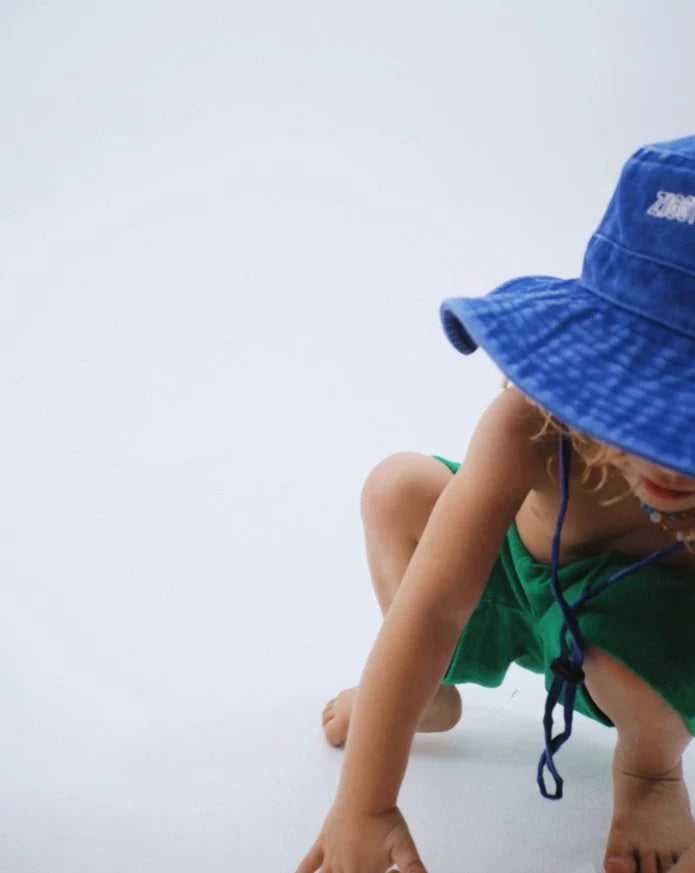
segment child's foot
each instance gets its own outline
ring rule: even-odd
[[[462,708],[460,694],[454,686],[442,685],[425,712],[418,727],[419,732],[437,732],[449,730],[459,721]],[[329,742],[335,746],[342,746],[347,736],[352,708],[357,690],[357,687],[342,691],[335,699],[330,700],[324,709],[322,717],[325,734]]]
[[[695,823],[690,811],[689,800],[680,765],[674,771],[659,778],[647,777],[613,766],[614,793],[614,814],[604,859],[605,873],[667,873],[686,849],[695,841]]]

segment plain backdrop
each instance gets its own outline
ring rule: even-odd
[[[583,2],[266,2],[155,0],[4,0],[0,8],[0,265],[2,304],[0,323],[0,505],[2,742],[0,748],[0,873],[291,873],[315,837],[336,787],[342,755],[323,740],[319,715],[327,698],[357,681],[380,621],[364,558],[358,506],[362,480],[382,457],[403,448],[462,457],[476,419],[498,390],[500,377],[481,352],[466,360],[447,345],[437,318],[444,297],[482,294],[506,279],[527,272],[577,276],[586,241],[602,215],[623,161],[641,144],[693,133],[693,6],[688,0]],[[500,690],[464,689],[465,718],[451,734],[417,737],[400,800],[430,873],[466,870],[572,873],[594,869],[609,821],[612,732],[578,716],[573,741],[560,755],[567,797],[556,805],[538,797],[534,772],[542,743],[540,678],[513,668]]]

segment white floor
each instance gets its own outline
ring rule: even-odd
[[[461,456],[478,415],[497,390],[500,376],[480,354],[466,361],[447,346],[438,323],[437,308],[444,296],[481,293],[509,277],[530,271],[576,276],[586,240],[600,217],[624,158],[641,143],[692,132],[691,45],[695,12],[680,3],[492,3],[258,4],[63,0],[58,4],[5,3],[0,11],[1,202],[0,507],[2,742],[0,746],[0,873],[198,873],[292,871],[314,838],[335,789],[342,756],[322,739],[319,714],[327,697],[356,681],[379,622],[362,552],[358,507],[360,485],[373,463],[398,448]],[[594,866],[609,817],[610,732],[580,717],[571,743],[559,757],[567,798],[557,805],[540,799],[535,785],[543,695],[538,678],[513,670],[501,690],[465,689],[465,718],[450,735],[417,737],[401,801],[430,873],[460,869],[578,873]]]

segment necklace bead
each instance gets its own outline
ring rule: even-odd
[[[680,542],[684,542],[688,536],[685,531],[674,528],[663,516],[666,515],[668,519],[679,521],[695,520],[695,510],[688,510],[665,514],[640,500],[640,506],[652,523],[657,524],[663,532],[671,534]]]

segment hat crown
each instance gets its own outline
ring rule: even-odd
[[[624,165],[619,182],[603,219],[587,248],[581,281],[587,288],[619,305],[624,306],[695,337],[695,135],[641,148]]]
[[[635,153],[625,164],[615,192],[598,231],[609,239],[637,253],[680,266],[695,273],[695,135],[666,143],[644,147]]]

